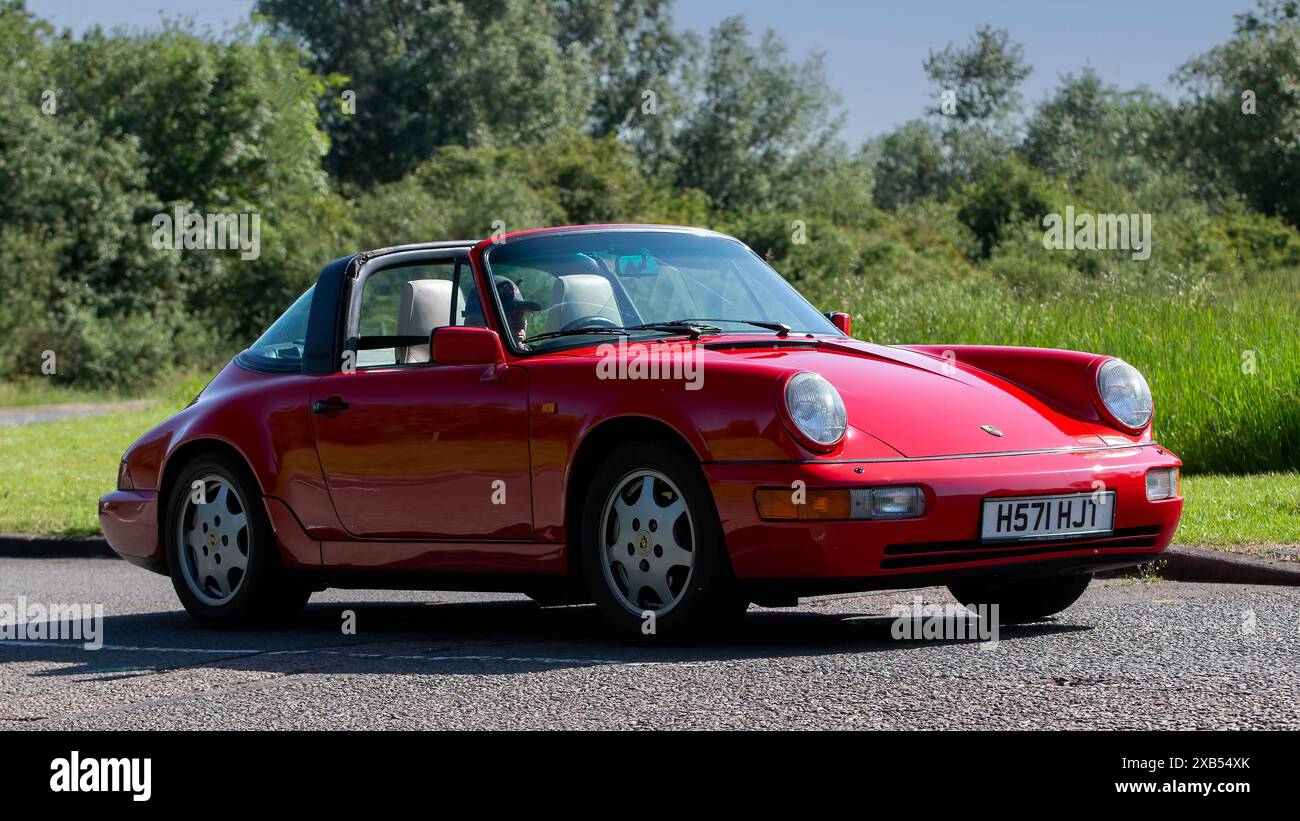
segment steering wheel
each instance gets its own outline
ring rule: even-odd
[[[560,330],[562,331],[569,331],[587,327],[596,328],[617,328],[621,326],[618,323],[606,317],[600,316],[588,316],[586,317],[580,317],[564,325]]]

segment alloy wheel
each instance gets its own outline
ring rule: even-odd
[[[616,483],[604,506],[599,530],[605,580],[621,605],[638,616],[648,609],[662,616],[679,602],[689,583],[695,564],[696,533],[690,510],[677,486],[666,476],[658,471],[642,469],[627,474]]]
[[[189,588],[204,604],[220,606],[228,602],[242,586],[248,566],[251,534],[245,504],[235,487],[223,476],[209,474],[195,480],[184,503],[177,523],[182,575]]]

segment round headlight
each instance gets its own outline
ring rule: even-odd
[[[829,446],[839,441],[844,435],[847,424],[847,415],[842,399],[834,387],[822,376],[809,372],[795,374],[788,382],[785,391],[785,403],[790,417],[801,434],[818,445]]]
[[[1110,359],[1101,366],[1097,374],[1097,384],[1099,395],[1109,413],[1124,426],[1136,430],[1146,426],[1153,414],[1153,402],[1148,384],[1138,370],[1122,360]]]

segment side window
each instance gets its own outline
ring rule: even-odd
[[[465,306],[465,288],[473,288],[468,265],[449,260],[388,268],[372,273],[366,278],[360,304],[358,351],[356,365],[358,369],[429,362],[429,337],[434,328],[456,324]]]

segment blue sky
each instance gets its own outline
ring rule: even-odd
[[[1179,64],[1228,38],[1235,14],[1255,6],[1253,0],[1090,0],[1086,3],[1045,0],[1003,0],[980,2],[940,0],[678,0],[674,15],[678,27],[703,33],[726,16],[743,14],[755,32],[773,28],[785,40],[794,56],[823,51],[832,86],[842,96],[846,122],[843,136],[853,144],[921,115],[929,100],[930,89],[920,64],[928,52],[952,42],[965,42],[980,22],[1005,28],[1024,46],[1026,60],[1035,70],[1023,88],[1028,101],[1038,101],[1055,86],[1060,75],[1091,66],[1106,81],[1127,89],[1141,85],[1171,93],[1167,78]],[[193,18],[198,24],[219,28],[246,18],[253,0],[29,0],[29,9],[77,32],[92,24],[152,26],[165,16]]]

